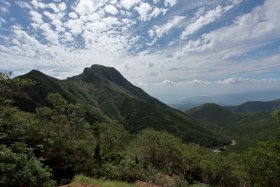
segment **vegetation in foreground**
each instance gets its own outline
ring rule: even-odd
[[[137,134],[130,134],[120,122],[109,120],[99,123],[90,124],[86,120],[86,111],[82,105],[68,102],[59,94],[53,93],[48,95],[45,106],[39,107],[33,112],[23,111],[13,106],[13,96],[19,87],[33,86],[34,82],[26,80],[10,79],[6,74],[1,74],[0,81],[0,162],[0,186],[50,186],[69,183],[75,175],[82,174],[89,177],[122,181],[133,183],[138,180],[150,182],[162,186],[185,186],[202,183],[213,186],[277,186],[280,182],[280,139],[274,139],[261,143],[256,147],[248,150],[241,154],[234,154],[224,155],[214,153],[211,149],[195,144],[184,144],[181,139],[166,132],[149,129],[142,130]],[[280,119],[279,113],[274,114]]]
[[[128,183],[117,181],[108,180],[96,179],[90,178],[82,175],[78,175],[76,176],[75,176],[72,182],[73,184],[78,183],[90,185],[101,187],[137,187],[136,185]]]

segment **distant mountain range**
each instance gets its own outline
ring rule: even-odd
[[[280,107],[280,103],[279,99],[274,101],[264,102],[247,102],[241,105],[233,107],[223,107],[213,103],[207,103],[193,108],[186,111],[186,115],[187,114],[202,123],[222,134],[230,139],[234,139],[237,143],[237,146],[232,146],[227,149],[232,150],[245,150],[246,148],[254,146],[259,141],[279,136],[280,132],[280,128],[279,121],[273,118],[270,112]]]
[[[228,109],[237,112],[263,112],[270,113],[274,111],[275,110],[280,108],[280,98],[279,100],[267,101],[268,102],[256,101],[252,101],[246,102],[242,104],[235,106],[227,106]]]
[[[170,107],[171,106],[182,111],[185,111],[193,107],[198,106],[205,103],[216,103],[222,106],[232,106],[239,105],[246,102],[251,101],[269,101],[273,100],[278,99],[280,98],[280,90],[266,90],[268,91],[254,92],[240,93],[232,94],[218,95],[208,96],[204,96],[192,97],[178,101],[174,104],[170,104]]]
[[[34,70],[17,78],[27,78],[33,80],[37,83],[34,88],[21,90],[16,98],[16,105],[22,109],[29,111],[33,111],[37,107],[48,105],[46,104],[45,99],[49,93],[56,92],[62,95],[68,101],[74,103],[80,103],[85,106],[87,113],[87,120],[92,124],[103,122],[110,120],[116,120],[123,124],[130,132],[135,133],[146,128],[153,128],[157,130],[167,131],[181,138],[186,142],[192,142],[210,146],[224,143],[223,137],[218,135],[217,133],[182,112],[172,108],[150,96],[141,89],[133,85],[122,76],[116,69],[99,65],[94,65],[84,70],[82,74],[63,80],[53,78],[38,71]]]

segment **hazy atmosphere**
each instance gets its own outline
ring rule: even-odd
[[[280,4],[280,0],[0,0],[0,187],[7,187],[190,187],[273,187],[280,185]]]
[[[187,97],[280,89],[280,26],[279,22],[280,0],[215,0],[211,1],[207,0],[107,0],[48,0],[16,1],[0,0],[0,71],[12,71],[16,76],[36,69],[58,78],[64,78],[81,73],[85,67],[98,64],[114,67],[124,75],[129,81],[143,89],[153,96],[170,103],[175,99],[182,99]]]

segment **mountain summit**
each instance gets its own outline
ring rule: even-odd
[[[137,132],[146,128],[151,128],[166,131],[180,137],[186,142],[193,142],[211,146],[221,143],[221,138],[212,131],[208,129],[184,113],[171,108],[165,104],[152,97],[142,90],[132,84],[119,73],[115,68],[98,65],[94,65],[89,68],[85,68],[82,74],[62,80],[55,79],[38,71],[32,71],[27,74],[19,78],[30,78],[38,83],[32,90],[24,90],[21,98],[16,99],[20,107],[21,102],[29,102],[29,106],[33,107],[46,105],[45,100],[48,93],[55,92],[59,93],[67,100],[74,103],[80,103],[84,105],[88,114],[88,119],[92,124],[106,120],[116,120],[124,124],[127,129],[131,132]]]

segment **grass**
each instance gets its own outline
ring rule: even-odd
[[[89,185],[97,185],[99,187],[136,187],[136,185],[123,182],[117,181],[107,180],[95,179],[81,175],[78,175],[74,177],[73,182],[76,183],[80,183]]]

